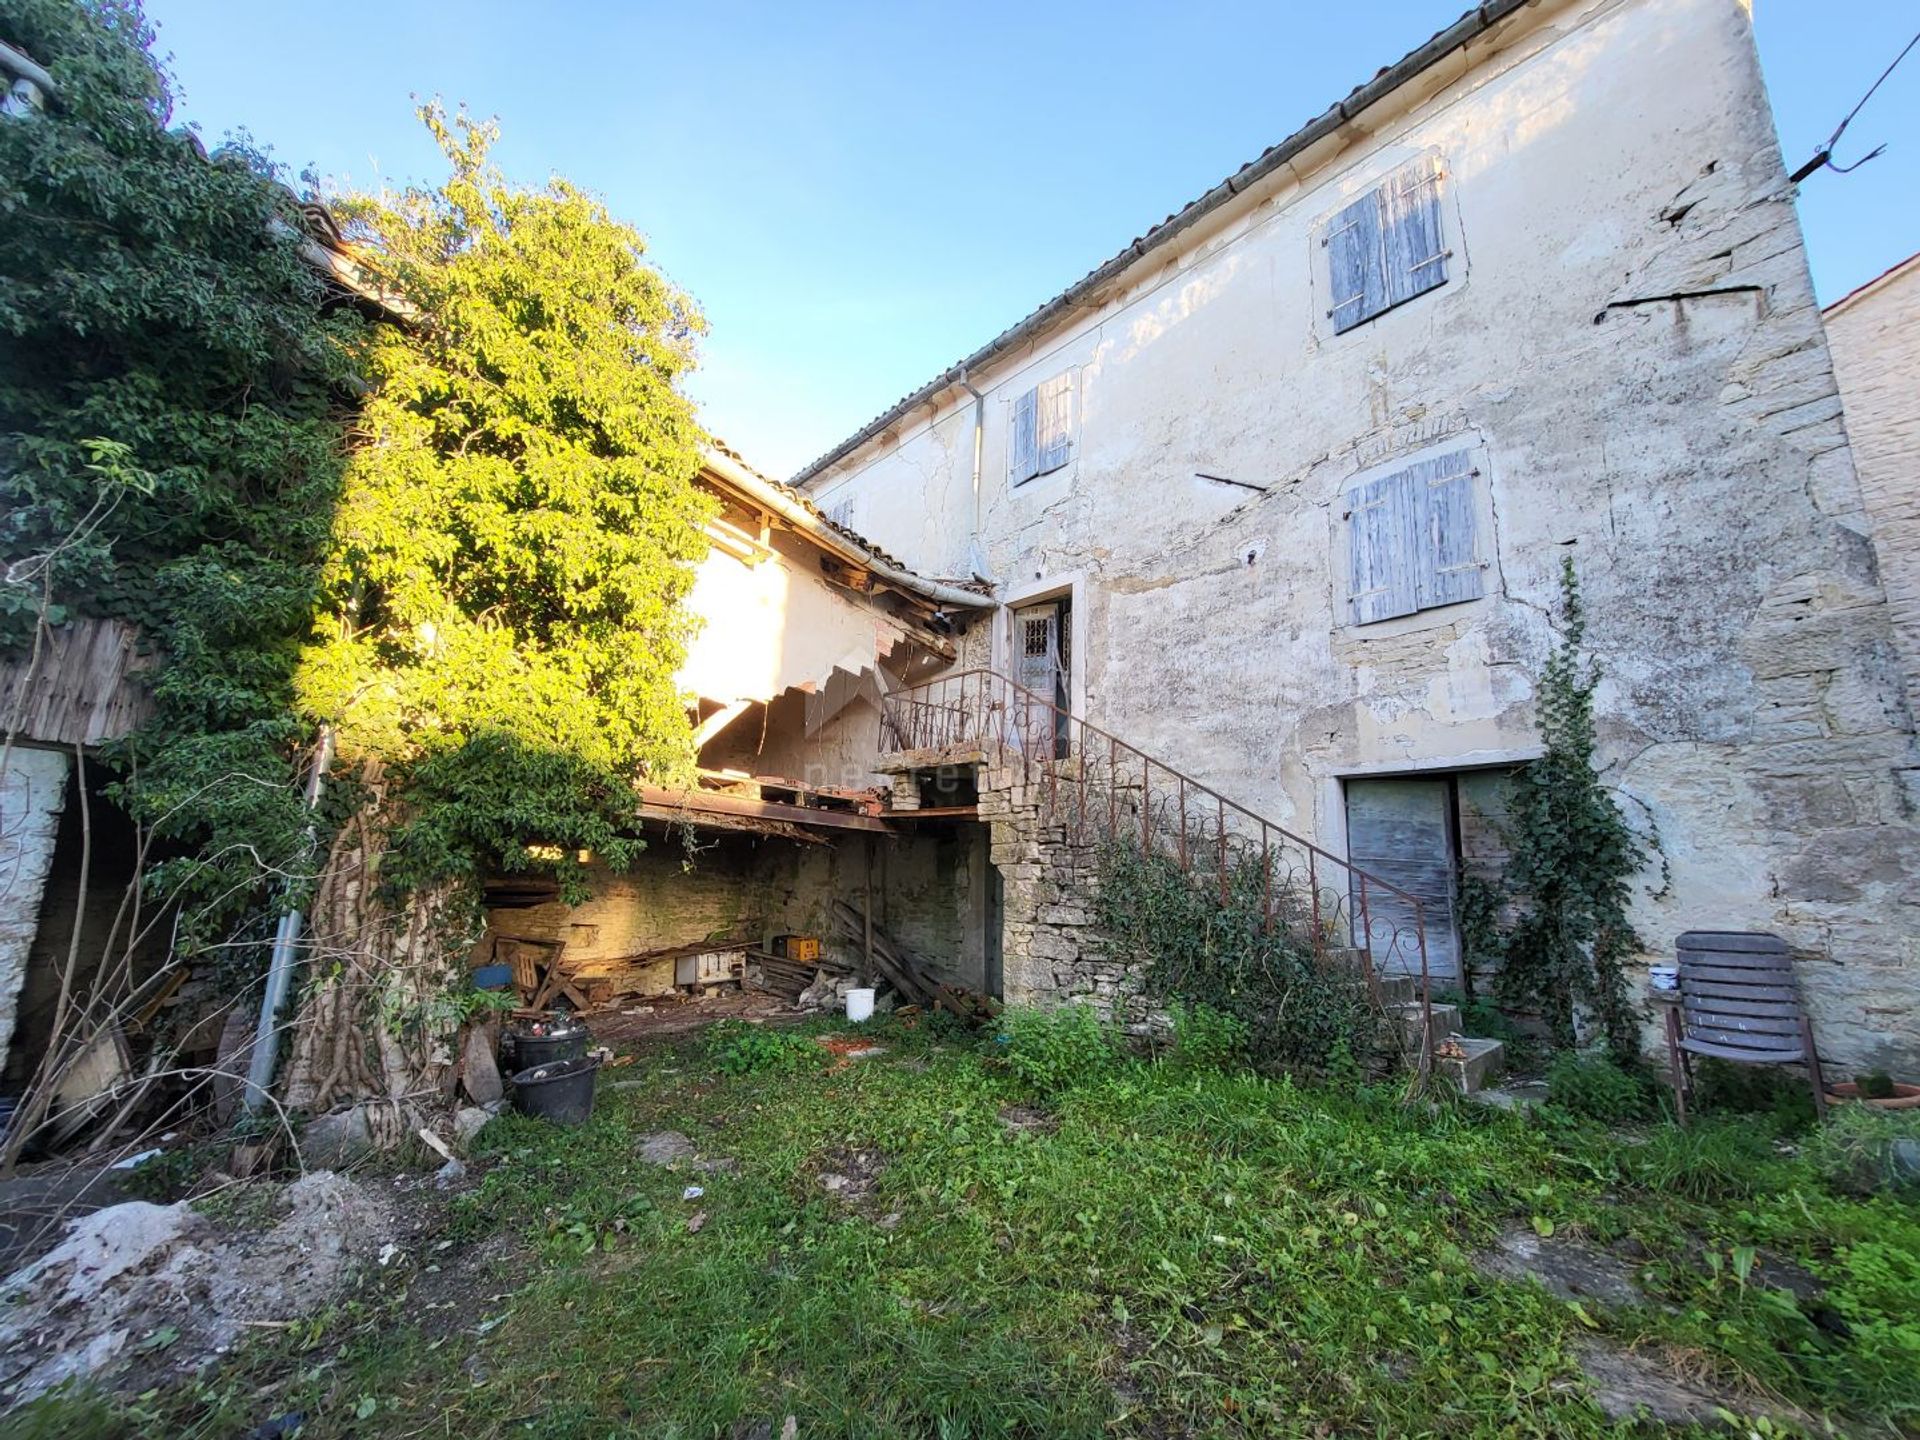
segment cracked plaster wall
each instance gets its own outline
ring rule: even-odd
[[[973,379],[988,395],[981,543],[1003,586],[1076,573],[1084,708],[1089,717],[1279,822],[1344,851],[1340,775],[1511,758],[1533,750],[1532,679],[1550,646],[1562,556],[1574,555],[1589,604],[1604,771],[1632,817],[1657,828],[1672,870],[1669,890],[1638,905],[1643,934],[1659,953],[1685,928],[1771,929],[1797,945],[1822,1049],[1839,1064],[1918,1068],[1913,733],[1883,587],[1744,8],[1734,0],[1609,0],[1533,7],[1449,76],[1306,173],[1267,181],[1030,354]],[[1344,623],[1342,495],[1360,471],[1447,440],[1471,446],[1484,477],[1488,596],[1364,628]],[[1327,325],[1315,227],[1398,163],[1431,148],[1446,158],[1453,271],[1447,285],[1336,337]],[[924,571],[961,572],[971,539],[970,400],[873,442],[815,485],[823,504],[853,494],[866,529]],[[1081,429],[1068,468],[1010,491],[1003,479],[1007,400],[1068,366],[1076,371]],[[1195,478],[1196,470],[1264,487],[1260,494]],[[1009,990],[1025,962],[1008,930]]]

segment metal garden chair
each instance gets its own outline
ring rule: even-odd
[[[1782,938],[1767,933],[1688,931],[1677,938],[1679,998],[1666,1006],[1666,1027],[1677,1118],[1684,1126],[1692,1088],[1691,1057],[1704,1056],[1748,1065],[1805,1065],[1812,1088],[1816,1115],[1825,1120],[1826,1095],[1810,1024],[1801,1003],[1787,944]]]

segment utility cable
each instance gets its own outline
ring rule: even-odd
[[[1850,173],[1884,152],[1886,144],[1880,145],[1851,165],[1842,166],[1832,163],[1832,152],[1850,123],[1894,70],[1920,42],[1920,33],[1917,33],[1899,53],[1841,122],[1826,142],[1811,159],[1790,177],[1791,183],[1798,183],[1823,167],[1832,169],[1837,173],[1845,174]]]

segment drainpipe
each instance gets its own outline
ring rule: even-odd
[[[280,1030],[278,1020],[291,988],[303,915],[299,908],[290,908],[280,916],[272,949],[268,976],[250,1061],[244,1108],[253,1115],[267,1107],[268,1092],[277,1060]],[[305,788],[305,804],[310,813],[316,808],[333,752],[333,735],[330,727],[322,727],[319,748]],[[315,833],[310,825],[308,833],[310,842]]]
[[[990,576],[981,542],[982,518],[982,481],[985,396],[970,383],[965,365],[959,368],[955,383],[972,397],[974,402],[974,416],[971,479],[972,509],[968,561],[975,578],[990,583],[995,583]]]

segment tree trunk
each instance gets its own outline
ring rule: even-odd
[[[286,1107],[315,1115],[343,1101],[375,1101],[377,1141],[393,1144],[449,1105],[457,1072],[459,1015],[446,1001],[459,989],[467,955],[478,933],[478,912],[466,887],[454,882],[416,889],[394,905],[380,894],[379,875],[393,820],[382,798],[378,773],[363,777],[373,798],[337,833],[315,893],[305,945],[306,978],[281,1091]]]

